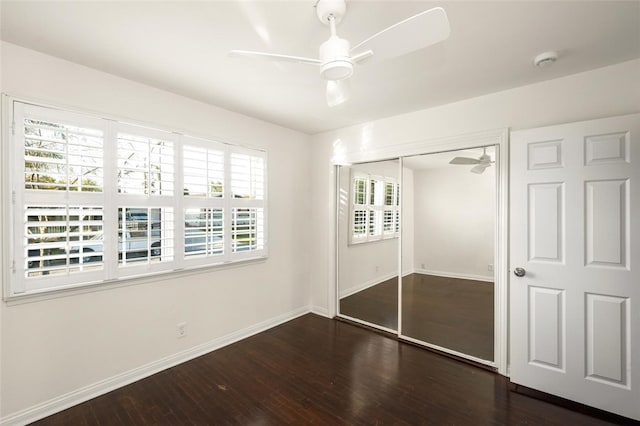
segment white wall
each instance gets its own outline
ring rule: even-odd
[[[488,167],[483,174],[470,173],[469,167],[451,166],[442,168],[414,170],[414,215],[415,219],[414,242],[414,263],[416,270],[425,273],[474,279],[493,279],[493,273],[488,271],[488,264],[494,265],[494,238],[496,194],[495,167]]]
[[[312,302],[317,312],[334,312],[334,275],[332,231],[335,225],[333,218],[335,189],[332,164],[367,151],[373,160],[377,153],[385,150],[385,158],[389,158],[389,154],[395,146],[490,129],[504,128],[519,129],[640,112],[640,60],[634,60],[603,68],[474,98],[446,105],[370,122],[313,136],[311,181],[314,197],[312,201],[312,222],[316,225],[313,235],[311,282]]]
[[[308,253],[300,248],[300,230],[308,226],[310,210],[309,185],[310,147],[307,135],[244,116],[9,44],[2,43],[1,89],[9,94],[73,108],[98,112],[210,138],[267,149],[269,162],[268,195],[270,248],[268,261],[148,280],[136,284],[15,305],[0,304],[2,347],[0,354],[1,370],[1,416],[5,418],[20,411],[46,407],[49,401],[54,408],[58,397],[63,404],[69,393],[170,358],[175,360],[182,352],[217,341],[225,336],[305,312],[309,306],[309,268]],[[176,323],[187,321],[188,337],[176,339]]]

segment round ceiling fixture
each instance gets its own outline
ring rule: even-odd
[[[351,77],[353,73],[353,64],[350,57],[350,45],[348,41],[333,35],[319,47],[319,58],[322,63],[320,71],[322,77],[328,80],[340,80]]]
[[[533,62],[536,67],[540,68],[544,68],[549,66],[556,62],[558,58],[558,54],[554,51],[549,51],[540,54],[535,57]]]

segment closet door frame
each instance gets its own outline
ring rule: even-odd
[[[402,334],[401,314],[402,304],[401,294],[402,288],[402,261],[398,267],[399,287],[398,310],[399,316],[397,335],[400,339],[423,345],[493,367],[502,375],[508,376],[508,286],[509,282],[508,259],[508,192],[509,128],[504,128],[443,138],[425,140],[421,141],[350,153],[343,155],[340,163],[334,163],[335,192],[333,199],[336,204],[333,226],[334,235],[332,263],[330,267],[334,273],[334,286],[329,286],[330,316],[337,316],[339,301],[338,281],[337,224],[337,203],[339,166],[349,164],[378,161],[399,158],[401,169],[403,157],[487,146],[492,145],[496,147],[496,215],[494,239],[495,254],[494,277],[494,362],[480,359],[416,340]],[[401,261],[402,242],[403,236],[401,231],[398,243],[398,256]],[[400,214],[402,214],[404,199],[401,198]],[[402,189],[402,174],[399,181]]]

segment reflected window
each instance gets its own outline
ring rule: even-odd
[[[395,178],[354,172],[352,176],[352,186],[353,192],[351,204],[350,243],[354,244],[374,241],[386,238],[393,238],[398,236],[400,231],[399,196],[400,186]]]

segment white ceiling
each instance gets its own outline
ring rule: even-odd
[[[524,1],[472,2],[388,1],[347,1],[347,14],[338,28],[338,34],[355,44],[376,32],[406,17],[435,6],[445,7],[451,26],[451,37],[442,43],[392,60],[358,66],[351,82],[353,95],[351,101],[332,109],[325,105],[324,84],[314,66],[228,57],[230,49],[258,50],[316,58],[318,46],[329,36],[328,29],[316,19],[313,0],[279,1],[104,1],[9,1],[1,0],[1,36],[3,40],[225,108],[311,134],[430,107],[505,89],[600,67],[640,57],[640,2]],[[546,50],[558,50],[561,59],[551,67],[537,70],[532,64],[533,57]]]

